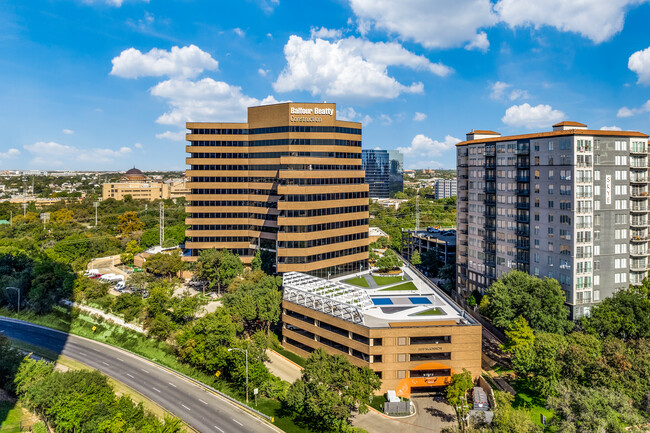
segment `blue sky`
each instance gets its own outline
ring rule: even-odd
[[[279,101],[336,101],[339,118],[364,122],[363,146],[368,148],[403,149],[407,168],[454,168],[455,162],[454,144],[472,129],[489,129],[508,134],[545,130],[560,120],[577,120],[596,130],[605,127],[650,132],[650,38],[646,27],[650,19],[650,0],[338,0],[334,1],[244,0],[235,1],[161,0],[86,0],[0,1],[0,169],[126,169],[134,165],[145,170],[185,169],[184,121],[245,121],[246,106]]]

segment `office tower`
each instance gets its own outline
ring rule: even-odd
[[[388,151],[375,149],[369,150],[365,148],[362,152],[362,165],[366,175],[366,182],[369,186],[369,194],[371,198],[389,198],[390,194],[390,161]]]
[[[639,132],[591,130],[578,122],[562,122],[553,126],[553,131],[503,137],[492,131],[473,131],[457,147],[458,183],[458,232],[457,277],[459,291],[466,295],[473,290],[483,291],[493,282],[511,270],[518,269],[535,275],[557,279],[566,295],[566,302],[574,319],[590,314],[591,307],[606,297],[632,284],[639,284],[648,274],[648,135]]]
[[[388,150],[389,160],[389,191],[390,197],[393,197],[395,193],[399,192],[403,192],[403,177],[404,165],[403,154],[398,150]]]
[[[361,165],[361,124],[336,120],[336,104],[283,103],[248,108],[248,123],[187,123],[189,144],[186,149],[190,192],[187,198],[187,244],[191,256],[185,260],[197,260],[201,250],[212,248],[225,248],[239,255],[244,263],[250,263],[257,250],[261,250],[263,260],[272,261],[277,272],[299,271],[325,277],[355,271],[368,266],[368,190]]]

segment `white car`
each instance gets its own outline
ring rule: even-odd
[[[86,270],[84,273],[85,276],[90,277],[99,274],[99,270],[97,269],[89,269],[91,270]]]
[[[125,282],[123,281],[119,281],[114,287],[115,290],[118,291],[123,290],[125,287]]]

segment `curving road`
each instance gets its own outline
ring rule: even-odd
[[[58,331],[21,321],[0,317],[0,329],[7,337],[35,345],[62,354],[94,368],[139,392],[184,421],[195,430],[202,433],[214,432],[219,433],[254,432],[277,432],[281,431],[232,402],[176,373],[145,359],[115,347]]]

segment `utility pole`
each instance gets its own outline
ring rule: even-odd
[[[164,203],[162,200],[160,203],[160,211],[159,209],[160,215],[160,235],[159,233],[160,244],[161,248],[163,246],[164,238]]]
[[[10,211],[10,226],[14,225],[13,224],[13,211]]]
[[[416,235],[420,228],[420,212],[419,199],[419,195],[420,194],[416,195],[416,222],[415,229]]]
[[[97,227],[98,223],[98,208],[99,202],[93,202],[93,203],[95,210],[95,227]]]
[[[26,217],[26,209],[28,205],[26,202],[22,204],[24,211],[24,217]]]

